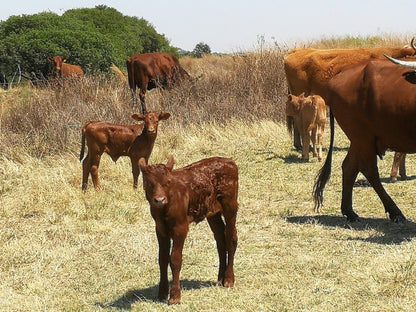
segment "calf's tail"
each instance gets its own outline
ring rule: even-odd
[[[320,212],[320,208],[323,204],[323,193],[326,183],[329,181],[331,173],[332,157],[333,148],[334,142],[334,118],[331,108],[330,111],[330,130],[331,128],[330,144],[325,163],[318,173],[316,179],[313,190],[314,199],[315,203],[315,207],[314,208],[316,212]]]
[[[85,132],[86,130],[85,125],[82,129],[81,147],[80,156],[79,160],[82,161],[84,157],[85,145]]]

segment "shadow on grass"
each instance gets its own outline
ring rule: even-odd
[[[131,310],[133,304],[140,301],[145,301],[154,302],[162,304],[167,304],[167,302],[161,302],[157,300],[158,289],[158,285],[144,289],[136,290],[130,290],[119,298],[113,302],[108,304],[96,303],[96,306],[105,309],[110,309]],[[216,283],[206,281],[204,282],[197,281],[181,280],[181,289],[186,291],[187,290],[191,290],[200,289],[208,287],[216,286]]]
[[[349,222],[344,216],[338,216],[319,215],[315,216],[310,216],[288,217],[287,221],[291,223],[300,224],[316,224],[328,227],[334,227],[360,231],[364,231],[375,230],[383,234],[382,235],[372,236],[364,239],[358,238],[359,240],[379,244],[399,244],[403,242],[408,241],[416,237],[416,223],[408,220],[402,223],[394,223],[388,219],[374,218],[361,218],[356,222]]]
[[[380,179],[382,183],[386,184],[401,183],[409,181],[414,180],[416,179],[416,176],[411,176],[404,180],[403,180],[399,178],[396,182],[392,182],[390,177],[380,178],[382,179]],[[354,182],[354,187],[371,187],[370,183],[365,179],[359,179]]]

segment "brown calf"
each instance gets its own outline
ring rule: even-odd
[[[326,108],[325,103],[321,96],[315,95],[305,97],[303,93],[299,96],[289,95],[286,104],[286,113],[287,117],[294,117],[296,124],[298,124],[303,144],[302,161],[309,161],[309,148],[310,140],[312,140],[313,148],[313,155],[314,157],[318,156],[318,161],[322,161],[322,150],[323,136],[326,119]],[[316,145],[318,145],[318,153],[317,150]]]
[[[182,263],[182,252],[185,239],[191,222],[199,222],[206,218],[213,233],[216,241],[219,258],[218,284],[227,287],[232,287],[234,283],[234,274],[233,269],[234,257],[237,246],[236,220],[238,207],[237,199],[238,193],[238,170],[235,162],[231,159],[216,157],[202,160],[180,169],[173,170],[174,159],[172,155],[167,164],[147,165],[145,159],[140,159],[139,163],[143,176],[143,185],[150,207],[152,216],[156,224],[156,230],[159,246],[159,257],[160,279],[158,298],[162,300],[167,299],[169,290],[167,272],[169,262],[172,272],[173,280],[170,292],[169,304],[180,303],[181,294],[179,277]],[[171,240],[173,240],[173,246],[170,254]],[[220,216],[224,217],[225,223]]]
[[[391,178],[391,182],[395,182],[397,181],[398,171],[400,175],[402,180],[406,180],[407,178],[406,172],[405,161],[406,153],[395,152],[390,176]]]
[[[66,59],[59,56],[56,56],[52,58],[49,57],[48,60],[54,64],[54,66],[52,70],[52,76],[65,78],[73,76],[80,77],[85,76],[81,67],[77,65],[73,65],[64,63]]]
[[[84,125],[82,131],[82,144],[80,154],[80,161],[82,161],[84,154],[85,141],[87,141],[88,153],[83,162],[83,170],[82,189],[86,191],[88,183],[88,177],[90,173],[95,188],[99,190],[98,173],[98,169],[101,157],[104,152],[111,156],[112,160],[116,162],[120,156],[129,156],[131,160],[133,177],[133,187],[137,189],[138,178],[140,173],[139,164],[139,159],[143,157],[146,163],[152,151],[157,134],[158,122],[169,118],[171,114],[163,112],[158,115],[154,113],[150,113],[145,116],[140,114],[133,114],[132,117],[136,120],[145,122],[138,125],[124,126],[99,121],[91,122]]]

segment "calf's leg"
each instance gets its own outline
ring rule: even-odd
[[[227,256],[225,240],[225,225],[221,217],[220,213],[216,215],[207,219],[210,227],[214,235],[216,242],[219,259],[218,285],[223,286],[224,282],[225,273],[227,262]]]
[[[233,287],[235,280],[233,268],[234,262],[234,258],[237,246],[238,239],[237,235],[236,226],[236,221],[238,206],[237,199],[231,199],[229,200],[222,200],[223,212],[224,217],[226,225],[225,226],[225,241],[228,257],[227,265],[224,278],[224,282],[223,286],[228,287]]]
[[[310,134],[308,130],[306,129],[304,129],[302,135],[302,142],[303,146],[302,159],[304,162],[308,162],[309,160],[309,150],[310,138]]]
[[[170,250],[170,239],[165,233],[165,231],[158,230],[157,227],[156,231],[159,247],[159,262],[160,280],[159,285],[158,300],[162,301],[167,299],[169,290],[167,269],[168,267],[170,256],[169,254]]]
[[[180,273],[182,262],[182,253],[185,239],[187,235],[188,229],[188,224],[180,224],[182,225],[177,225],[172,229],[173,243],[170,260],[170,264],[172,273],[172,285],[170,291],[170,297],[168,301],[168,305],[175,304],[179,304],[181,299],[180,280]]]
[[[86,157],[82,162],[83,173],[82,180],[82,190],[86,190],[88,186],[88,178],[90,173],[91,167],[90,161],[89,159],[90,155],[88,153]]]

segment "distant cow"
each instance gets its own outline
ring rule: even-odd
[[[237,246],[236,220],[238,207],[237,199],[238,195],[238,170],[235,162],[231,159],[216,157],[202,160],[180,169],[173,170],[174,160],[172,155],[167,164],[147,165],[145,159],[140,159],[139,165],[143,175],[143,185],[155,224],[159,247],[160,282],[158,296],[159,300],[167,299],[169,290],[167,272],[168,265],[170,262],[173,278],[168,304],[175,304],[180,303],[180,273],[182,262],[182,252],[185,239],[191,222],[199,222],[206,218],[213,233],[216,241],[219,258],[218,284],[225,287],[232,287],[234,283],[234,274],[233,270],[234,256]],[[171,251],[171,240],[173,240],[173,245]],[[225,223],[220,216],[224,217]]]
[[[59,56],[56,56],[52,58],[49,57],[48,60],[54,64],[54,66],[52,70],[52,76],[55,77],[63,78],[74,77],[80,77],[84,76],[84,72],[80,66],[76,65],[67,64],[65,63],[66,59]]]
[[[326,120],[326,106],[324,100],[318,95],[314,95],[305,97],[303,92],[300,96],[289,95],[286,104],[286,115],[289,117],[297,117],[299,120],[300,131],[302,139],[303,145],[302,160],[306,162],[309,161],[309,148],[310,140],[312,140],[313,148],[313,155],[314,157],[318,156],[318,161],[322,161],[322,152],[323,136]],[[317,145],[318,147],[318,153],[317,150]]]
[[[135,107],[137,103],[136,92],[136,87],[140,89],[139,95],[143,114],[146,114],[147,111],[145,103],[145,99],[146,91],[159,87],[169,89],[173,87],[178,82],[185,79],[190,79],[190,75],[182,68],[177,58],[167,53],[148,53],[146,54],[136,54],[129,58],[126,62],[129,84],[133,99],[133,106]]]
[[[330,178],[334,135],[334,117],[349,139],[351,143],[348,153],[342,165],[343,177],[341,211],[351,221],[357,220],[358,216],[352,209],[352,199],[353,185],[358,173],[362,172],[376,192],[384,205],[385,210],[393,221],[404,221],[405,217],[381,184],[377,164],[377,156],[382,157],[387,149],[402,153],[416,153],[416,72],[396,65],[386,60],[372,60],[345,69],[331,80],[328,86],[329,103],[330,109],[331,136],[330,145],[326,161],[320,172],[314,187],[315,208],[322,206],[324,186]]]
[[[138,121],[145,121],[141,124],[128,126],[118,125],[100,121],[90,122],[84,125],[82,129],[82,142],[80,154],[80,162],[84,156],[85,141],[87,141],[88,153],[82,163],[83,169],[82,189],[86,191],[88,183],[88,177],[90,173],[95,188],[99,190],[98,173],[98,169],[101,157],[104,152],[111,156],[112,160],[116,162],[120,156],[129,156],[131,160],[133,177],[133,187],[137,188],[139,173],[140,175],[139,163],[139,159],[143,157],[146,163],[152,151],[157,136],[158,122],[169,118],[171,114],[163,112],[158,115],[154,113],[150,113],[146,116],[139,114],[133,114],[131,117]]]
[[[331,78],[340,73],[342,69],[349,65],[358,64],[371,59],[384,59],[384,55],[388,55],[397,58],[415,55],[416,49],[414,45],[414,40],[412,39],[411,44],[412,48],[397,48],[391,47],[359,49],[299,49],[291,51],[286,57],[284,61],[284,67],[290,94],[299,95],[304,92],[306,96],[311,95],[319,95],[323,98],[327,105],[331,105],[328,101],[327,85]],[[294,131],[294,144],[297,149],[301,149],[301,143],[298,130],[299,121],[296,117],[287,119]]]

